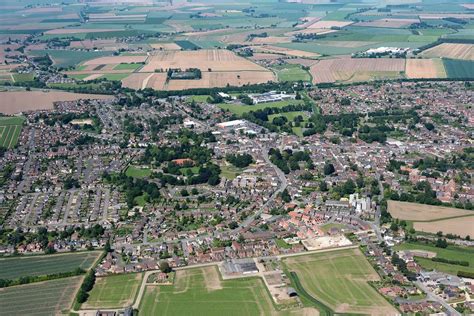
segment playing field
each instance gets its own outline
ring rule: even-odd
[[[139,289],[143,275],[140,273],[134,273],[132,274],[123,274],[97,278],[94,286],[86,303],[81,306],[84,308],[106,308],[125,307],[131,305],[135,298],[138,289]]]
[[[228,104],[219,104],[218,106],[222,109],[227,110],[235,114],[240,115],[252,111],[254,111],[266,108],[281,108],[287,106],[291,104],[300,104],[304,102],[301,100],[286,100],[284,101],[280,101],[267,103],[263,103],[255,105]]]
[[[434,246],[416,243],[403,243],[395,247],[396,250],[421,250],[433,252],[437,254],[436,257],[450,260],[467,261],[469,262],[469,266],[464,266],[449,264],[447,263],[435,262],[427,258],[416,258],[416,260],[423,268],[431,270],[433,269],[444,272],[456,275],[459,270],[474,273],[474,250],[472,249],[457,247],[449,245],[447,248],[439,248]]]
[[[79,267],[85,270],[89,269],[97,259],[101,252],[99,251],[93,251],[89,252],[83,252],[62,254],[21,257],[7,258],[0,258],[0,278],[7,279],[15,279],[24,276],[34,276],[51,274],[53,273],[68,272],[72,271]]]
[[[398,312],[366,282],[379,280],[379,277],[362,254],[358,249],[346,249],[310,255],[303,255],[284,259],[284,263],[288,270],[296,272],[299,279],[306,292],[335,311],[341,313],[356,313],[386,315],[394,315]]]
[[[125,174],[130,177],[137,178],[144,178],[150,176],[151,172],[151,170],[146,168],[141,168],[133,166],[129,166],[126,170]]]
[[[292,64],[289,64],[285,65],[274,67],[274,69],[277,75],[279,81],[283,81],[283,82],[287,81],[291,82],[300,81],[311,81],[311,77],[310,74],[299,65]]]
[[[141,314],[148,315],[209,315],[268,315],[276,313],[269,295],[265,288],[263,281],[259,278],[250,278],[220,281],[216,266],[203,268],[188,269],[177,271],[175,283],[173,286],[148,286],[142,299],[139,309]]]
[[[71,307],[75,294],[81,283],[82,277],[72,277],[43,282],[17,286],[0,289],[0,315],[53,315],[68,314],[68,311]]]
[[[7,148],[12,148],[16,146],[18,141],[19,136],[24,122],[24,118],[20,117],[0,117],[0,147]]]

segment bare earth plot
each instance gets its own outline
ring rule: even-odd
[[[48,110],[53,109],[53,103],[60,101],[70,101],[82,99],[110,99],[114,96],[107,95],[87,94],[73,93],[50,90],[49,92],[41,91],[16,91],[0,92],[0,113],[13,114],[21,112],[36,110]]]
[[[297,256],[284,259],[284,263],[289,270],[296,272],[305,290],[311,295],[325,304],[338,313],[359,313],[375,315],[397,315],[398,312],[366,282],[371,281],[375,281],[380,278],[361,252],[357,249],[347,249],[323,253]]]
[[[388,201],[388,210],[392,217],[405,220],[413,221],[413,223],[415,230],[432,233],[436,233],[441,230],[445,234],[449,233],[459,235],[463,237],[468,235],[473,236],[474,234],[474,211],[465,210],[447,207],[435,206],[414,203],[395,201]]]
[[[441,59],[407,59],[406,65],[406,69],[405,71],[408,78],[446,78],[446,72],[443,63]]]
[[[443,43],[432,48],[426,50],[420,54],[424,57],[429,58],[440,57],[456,59],[461,59],[474,60],[474,44],[459,44],[447,43]]]
[[[313,76],[313,83],[319,83],[345,81],[353,82],[360,81],[366,81],[375,79],[396,78],[401,77],[401,73],[405,70],[405,59],[391,59],[355,58],[341,58],[339,59],[333,59],[321,60],[310,68],[311,75]]]
[[[255,51],[258,51],[266,53],[272,53],[285,55],[297,57],[303,57],[312,58],[320,56],[320,55],[316,53],[299,50],[293,49],[274,46],[268,45],[265,45],[261,46],[257,46],[253,47]]]
[[[0,289],[0,315],[36,315],[41,316],[58,315],[62,314],[70,309],[76,293],[82,281],[82,277],[72,277],[17,286]]]

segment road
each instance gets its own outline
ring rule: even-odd
[[[415,284],[427,294],[427,298],[433,301],[435,301],[441,304],[446,310],[447,315],[462,315],[458,312],[445,301],[436,295],[427,287],[421,282],[416,280]]]

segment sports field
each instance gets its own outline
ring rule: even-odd
[[[69,272],[79,267],[85,270],[89,269],[97,259],[101,253],[100,251],[92,251],[90,252],[83,252],[63,254],[47,255],[23,257],[5,258],[0,258],[0,278],[7,279],[15,279],[24,276],[33,276],[44,275],[63,272]]]
[[[290,104],[300,104],[304,102],[301,100],[287,100],[283,101],[280,101],[260,104],[254,105],[229,104],[219,104],[218,106],[222,109],[227,110],[235,114],[240,115],[241,115],[248,112],[266,108],[281,108],[289,105]]]
[[[89,293],[89,299],[81,306],[84,308],[106,308],[125,307],[131,305],[133,302],[140,286],[143,275],[140,273],[134,273],[132,274],[123,274],[97,278],[94,287]]]
[[[299,65],[291,64],[287,64],[289,65],[284,65],[275,67],[274,69],[277,75],[279,81],[287,81],[291,82],[300,81],[311,81],[311,77],[310,74]]]
[[[81,283],[82,277],[72,277],[43,282],[17,286],[6,288],[0,290],[0,315],[53,315],[68,314],[68,311],[71,307],[75,294]]]
[[[0,117],[0,147],[8,148],[12,148],[16,146],[18,141],[19,136],[25,119],[22,117]]]
[[[127,176],[135,178],[143,178],[147,177],[151,175],[151,170],[149,169],[141,168],[134,166],[130,166],[126,169],[125,173]]]
[[[427,258],[416,258],[416,261],[424,268],[430,270],[434,269],[438,271],[444,272],[456,275],[458,271],[464,271],[474,273],[474,250],[472,249],[457,247],[450,245],[446,248],[439,248],[434,246],[417,243],[403,243],[395,247],[395,250],[423,250],[437,253],[436,257],[449,260],[468,261],[470,266],[464,266],[449,264],[447,263],[435,262]]]
[[[357,249],[346,249],[309,255],[304,255],[288,258],[283,261],[288,270],[296,272],[299,279],[306,292],[338,313],[356,313],[386,315],[394,315],[398,312],[366,282],[379,280],[379,277],[360,251]]]
[[[274,308],[270,297],[261,278],[249,278],[221,281],[216,267],[204,267],[177,271],[174,286],[148,286],[143,297],[139,308],[140,314],[149,315],[209,315],[265,315],[278,314]]]

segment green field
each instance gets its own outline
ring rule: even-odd
[[[242,169],[236,167],[230,164],[226,164],[221,166],[220,165],[221,171],[221,175],[226,178],[226,179],[231,180],[235,179],[238,175],[242,173]]]
[[[304,118],[302,119],[307,119],[307,115],[305,112],[299,111],[295,111],[293,112],[287,112],[275,114],[268,115],[268,118],[270,122],[275,118],[278,117],[282,116],[287,118],[289,122],[290,121],[293,121],[296,117],[301,115]]]
[[[143,275],[140,273],[134,273],[132,274],[123,274],[97,278],[94,287],[89,293],[89,298],[83,305],[84,308],[106,308],[125,307],[133,304],[135,297],[140,286]]]
[[[99,79],[105,79],[111,81],[119,81],[129,76],[131,74],[127,73],[120,73],[116,74],[105,74],[99,77]]]
[[[240,115],[241,115],[248,112],[266,108],[281,108],[286,106],[290,104],[300,104],[304,102],[301,100],[284,100],[286,101],[282,101],[253,105],[231,104],[219,104],[218,106],[222,109],[230,111],[235,114]]]
[[[457,247],[451,245],[446,248],[439,248],[434,246],[416,243],[404,243],[395,247],[396,250],[424,250],[437,253],[437,257],[450,260],[466,261],[470,262],[468,267],[437,262],[434,262],[426,258],[416,258],[416,261],[424,268],[430,270],[435,269],[446,273],[457,274],[458,271],[465,271],[474,273],[474,250],[472,249]]]
[[[78,288],[83,277],[71,277],[66,278],[31,284],[17,286],[6,288],[0,290],[0,315],[36,315],[41,316],[67,314],[71,306]]]
[[[125,174],[130,177],[138,178],[142,178],[149,177],[151,174],[151,170],[146,168],[141,168],[134,166],[129,166],[126,170]]]
[[[13,74],[13,78],[14,82],[23,82],[34,81],[34,77],[35,78],[33,73],[19,73],[17,74]]]
[[[179,40],[174,42],[184,50],[195,50],[201,48],[192,42],[187,40]]]
[[[261,278],[249,278],[221,281],[216,267],[208,267],[183,270],[177,272],[174,286],[148,286],[139,307],[140,314],[147,315],[205,315],[209,316],[232,315],[279,315],[274,308],[270,297]]]
[[[285,65],[279,66],[273,68],[277,75],[279,81],[286,81],[290,82],[301,81],[311,81],[311,75],[299,65],[289,64]]]
[[[25,120],[23,117],[0,117],[0,147],[7,148],[13,148],[17,145],[19,136],[21,132],[22,126]]]
[[[141,64],[133,63],[129,64],[123,63],[122,64],[118,64],[118,65],[114,67],[114,70],[132,70],[132,71],[137,69],[143,65]]]
[[[449,78],[474,78],[474,61],[465,60],[443,59],[443,63],[446,70],[447,76]]]
[[[9,258],[0,258],[0,278],[7,279],[16,279],[23,276],[36,276],[64,272],[69,272],[74,270],[79,267],[85,270],[89,269],[97,259],[100,254],[99,250],[91,252],[82,252],[41,256],[28,256]]]
[[[372,280],[378,280],[378,276],[359,249],[345,249],[309,255],[303,255],[284,259],[284,263],[287,269],[296,273],[305,291],[313,297],[337,312],[370,314],[374,313],[387,314],[395,311],[389,304],[366,282]]]
[[[102,51],[78,51],[56,50],[35,50],[31,52],[35,56],[40,56],[49,55],[53,62],[55,66],[60,67],[74,67],[79,64],[87,60],[88,60],[100,57],[112,55],[112,52]]]

